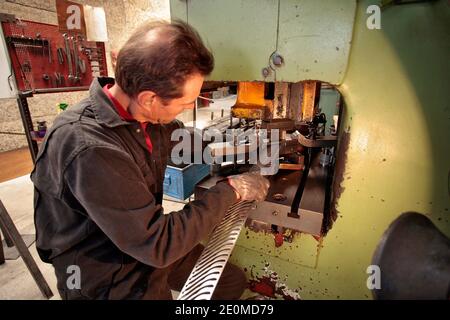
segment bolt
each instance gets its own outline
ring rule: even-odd
[[[278,211],[274,210],[272,213],[273,216],[277,216],[278,215]]]
[[[282,56],[278,53],[274,53],[272,57],[272,61],[275,66],[281,66],[283,64],[284,60]]]
[[[262,69],[262,74],[264,78],[268,77],[270,74],[270,69],[266,67]]]

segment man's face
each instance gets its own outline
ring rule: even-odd
[[[182,97],[170,100],[164,104],[161,98],[156,95],[150,98],[144,103],[144,107],[142,110],[142,114],[150,123],[168,123],[172,121],[182,112],[186,109],[193,109],[195,106],[195,102],[200,93],[201,88],[205,77],[197,73],[188,77],[184,85]]]

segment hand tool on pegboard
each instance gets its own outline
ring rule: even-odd
[[[67,63],[69,71],[68,78],[69,83],[74,82],[74,78],[72,66],[72,55],[70,46],[69,41],[69,37],[67,34],[63,34],[65,47],[65,51],[67,59]]]
[[[64,64],[65,60],[64,56],[64,52],[63,48],[57,48],[57,56],[58,62],[60,65]]]
[[[76,37],[72,37],[73,52],[74,62],[75,73],[74,78],[74,82],[77,83],[80,81],[79,70],[79,66],[78,68],[79,63],[78,54],[77,40]]]
[[[52,63],[52,49],[51,42],[52,41],[48,40],[48,59],[49,63]]]
[[[19,91],[30,91],[37,93],[57,92],[88,89],[93,77],[89,56],[84,52],[84,48],[90,48],[95,49],[96,59],[100,66],[95,72],[95,76],[107,75],[106,60],[100,55],[104,54],[104,43],[87,42],[82,36],[70,32],[64,36],[59,32],[58,26],[29,21],[11,20],[1,22],[2,28],[8,43],[8,50],[11,60],[14,73]]]

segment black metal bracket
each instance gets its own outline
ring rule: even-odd
[[[33,96],[31,91],[26,92],[19,92],[17,100],[19,109],[28,145],[33,163],[35,164],[38,151],[38,147],[37,142],[33,138],[31,134],[34,130],[32,119],[28,104],[27,98]]]

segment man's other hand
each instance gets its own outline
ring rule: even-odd
[[[264,177],[258,173],[243,173],[245,174],[229,176],[228,179],[229,184],[234,188],[238,196],[238,200],[245,201],[243,200],[251,201],[255,200],[258,201],[262,201],[266,198],[268,190],[270,184],[267,178]]]

